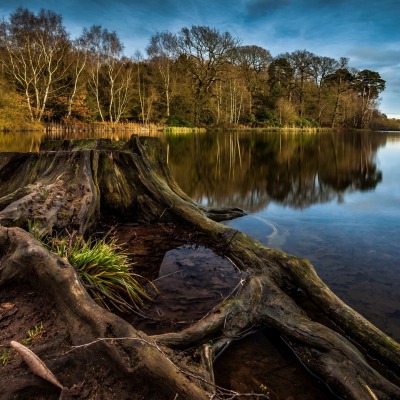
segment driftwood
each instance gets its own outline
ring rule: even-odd
[[[106,140],[51,142],[38,154],[0,154],[0,289],[15,282],[27,282],[48,296],[56,306],[58,316],[65,324],[72,345],[77,346],[93,342],[92,348],[116,365],[138,387],[148,385],[137,391],[137,398],[154,398],[205,399],[220,395],[213,382],[212,361],[233,339],[254,326],[265,325],[276,330],[308,369],[326,383],[335,394],[345,399],[400,399],[398,375],[400,371],[400,346],[335,296],[320,279],[309,262],[265,247],[255,240],[215,221],[242,215],[239,209],[209,210],[198,206],[181,191],[170,175],[162,156],[159,143],[156,139],[133,136],[129,142],[111,142]],[[213,309],[201,320],[185,330],[149,337],[117,316],[98,307],[87,293],[69,264],[46,251],[32,236],[22,229],[33,223],[43,233],[68,229],[84,234],[101,222],[115,222],[120,220],[146,222],[173,222],[206,235],[216,250],[231,260],[246,276],[236,297],[227,299]],[[297,302],[295,293],[300,291],[319,308],[329,323],[316,322]],[[200,362],[186,364],[179,355],[187,348],[198,348],[201,354]],[[22,388],[14,387],[8,391],[10,398]],[[64,379],[63,384],[70,387],[78,383]]]

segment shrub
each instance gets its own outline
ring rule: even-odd
[[[182,117],[177,115],[170,115],[167,120],[166,125],[172,127],[190,127],[190,128],[194,127],[194,125]]]
[[[319,127],[319,126],[318,122],[312,119],[297,117],[295,120],[295,126],[301,128],[315,128]]]

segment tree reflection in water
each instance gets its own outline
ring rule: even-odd
[[[313,204],[329,202],[335,199],[341,201],[345,191],[364,190],[374,189],[382,179],[382,173],[378,169],[376,163],[376,150],[385,144],[385,136],[367,132],[357,133],[352,132],[315,134],[303,133],[241,133],[219,134],[211,132],[206,134],[198,135],[194,138],[186,136],[171,136],[165,139],[169,145],[169,165],[175,178],[184,191],[197,202],[211,206],[220,206],[231,205],[255,212],[264,208],[272,201],[295,208],[306,208]]]

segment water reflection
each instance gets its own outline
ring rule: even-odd
[[[211,132],[192,135],[171,135],[155,132],[165,146],[168,162],[173,175],[183,190],[198,203],[215,207],[230,205],[254,212],[264,209],[273,201],[286,206],[302,209],[314,204],[330,202],[335,199],[340,202],[345,191],[366,190],[374,189],[382,179],[382,173],[376,165],[376,153],[378,148],[385,145],[386,141],[395,140],[396,135],[388,133],[333,133],[318,134],[295,133],[219,133]],[[62,132],[0,133],[0,151],[12,151],[27,152],[38,151],[41,142],[56,139],[109,138],[115,140],[129,140],[131,132],[93,132],[84,130],[76,132]]]
[[[129,140],[133,133],[128,131],[124,132],[107,130],[94,132],[89,130],[65,131],[60,131],[48,132],[43,131],[27,132],[0,132],[0,152],[35,152],[39,151],[41,143],[51,140],[68,139],[80,139],[93,138],[119,140]],[[159,131],[150,132],[146,132],[143,134],[154,136],[162,136]]]
[[[191,245],[187,244],[166,252],[159,268],[159,277],[153,281],[157,288],[156,294],[152,287],[148,287],[153,299],[146,313],[153,321],[141,321],[140,328],[149,333],[158,333],[176,330],[177,325],[181,328],[185,327],[204,317],[211,309],[238,289],[240,279],[246,276],[242,273],[238,273],[228,260],[216,254],[211,250],[203,246]]]
[[[382,172],[376,167],[376,150],[385,144],[386,138],[384,134],[379,134],[365,133],[340,133],[312,134],[250,133],[220,134],[210,133],[195,137],[168,137],[169,151],[169,166],[175,178],[184,191],[198,203],[213,206],[221,206],[230,205],[253,211],[264,209],[272,201],[288,206],[301,209],[317,203],[325,203],[336,199],[341,202],[345,191],[374,189],[382,179]]]
[[[40,143],[44,140],[45,134],[44,132],[0,132],[0,152],[35,152],[39,151]]]

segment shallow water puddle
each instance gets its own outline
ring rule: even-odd
[[[229,260],[218,255],[206,246],[192,243],[204,243],[200,238],[189,232],[179,230],[175,227],[160,225],[146,226],[134,224],[126,224],[117,227],[117,236],[131,254],[136,272],[152,281],[157,288],[157,293],[152,289],[150,283],[147,287],[153,299],[140,312],[146,315],[147,319],[133,315],[127,319],[134,327],[151,335],[180,330],[204,317],[214,306],[236,292],[240,287],[240,280],[245,278],[245,274],[238,270]],[[270,399],[311,400],[332,399],[326,388],[313,380],[293,355],[273,332],[264,330],[236,342],[223,353],[215,365],[216,383],[243,392],[261,393],[265,390],[270,393]]]
[[[214,366],[214,371],[217,384],[244,393],[269,393],[269,399],[274,400],[339,400],[336,396],[332,394],[326,386],[305,370],[300,362],[282,341],[277,333],[269,329],[264,329],[232,344],[230,348],[220,356]]]
[[[158,277],[152,283],[157,287],[157,293],[148,285],[153,300],[143,312],[148,316],[149,320],[137,321],[132,321],[137,328],[149,333],[160,333],[180,329],[195,322],[203,317],[216,305],[231,295],[240,287],[240,280],[245,275],[237,270],[230,261],[217,255],[211,250],[203,246],[185,244],[166,252],[160,266]]]

